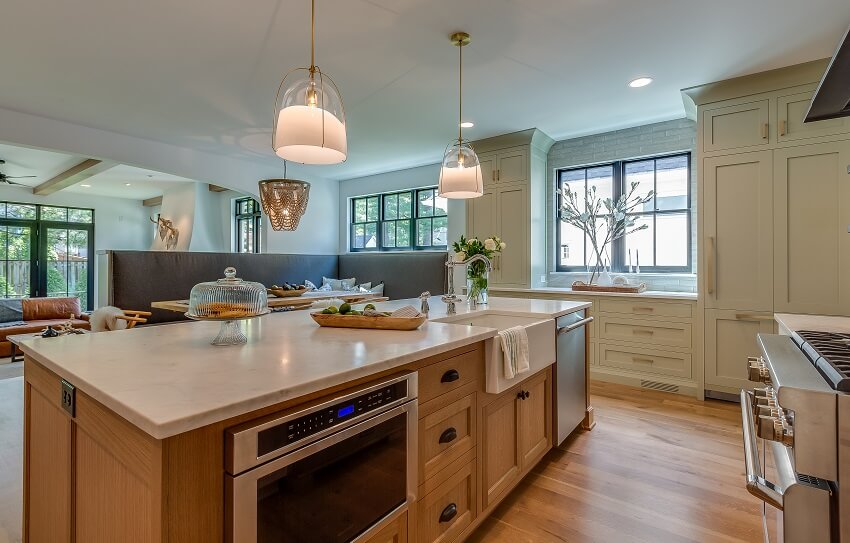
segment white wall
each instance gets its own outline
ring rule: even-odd
[[[258,180],[281,177],[283,163],[275,159],[251,161],[229,157],[130,136],[5,109],[0,109],[0,141],[101,159],[153,170],[224,187],[258,198]],[[335,254],[339,245],[338,183],[318,176],[314,167],[290,164],[288,168],[290,178],[300,179],[311,183],[311,194],[307,212],[296,232],[274,232],[267,223],[264,247],[267,252],[281,252],[325,254]]]
[[[149,220],[149,208],[144,207],[139,200],[135,200],[59,192],[46,196],[37,196],[31,193],[30,189],[5,186],[0,186],[0,201],[88,208],[95,210],[95,250],[119,249],[128,250],[145,250],[149,248],[153,237],[153,225]]]

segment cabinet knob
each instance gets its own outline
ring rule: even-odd
[[[526,391],[521,391],[517,393],[517,398],[523,400],[528,399],[526,398],[530,397],[530,392]]]
[[[453,441],[457,438],[457,432],[454,427],[450,427],[442,432],[440,436],[438,441],[440,444],[444,444],[449,443]]]
[[[445,523],[451,521],[457,514],[457,506],[455,503],[451,503],[442,510],[439,519],[439,523]]]
[[[460,377],[459,373],[456,369],[452,369],[445,372],[441,378],[441,383],[449,383],[455,381],[457,381]]]

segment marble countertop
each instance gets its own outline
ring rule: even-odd
[[[324,328],[317,326],[306,310],[268,315],[242,323],[249,341],[245,346],[211,346],[220,322],[186,322],[157,326],[144,326],[128,330],[45,339],[31,338],[20,341],[20,347],[26,354],[153,437],[162,439],[255,410],[400,366],[496,336],[495,329],[430,321],[412,332]],[[465,303],[456,304],[458,314],[493,312],[515,315],[553,318],[589,307],[587,302],[491,298],[489,304],[471,311]],[[446,306],[436,297],[431,299],[430,319],[446,318]],[[378,308],[388,310],[405,305],[419,305],[419,299],[379,303]]]
[[[775,314],[774,317],[780,328],[780,332],[783,332],[782,328],[789,332],[804,330],[844,333],[850,333],[850,317],[812,315],[794,314]]]
[[[494,292],[539,293],[546,294],[566,294],[578,296],[589,296],[593,297],[606,296],[648,298],[669,299],[694,300],[698,300],[698,294],[694,292],[647,291],[640,293],[599,292],[593,291],[576,291],[571,288],[565,287],[545,287],[523,288],[497,287],[492,287],[489,291]]]

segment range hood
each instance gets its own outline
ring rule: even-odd
[[[810,122],[841,117],[850,116],[850,29],[848,29],[840,43],[818,87],[806,116],[804,122]]]

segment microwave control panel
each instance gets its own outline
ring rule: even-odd
[[[258,448],[257,455],[261,456],[297,442],[380,408],[395,401],[407,397],[407,381],[400,381],[362,394],[330,406],[325,406],[320,409],[304,415],[258,433]]]

